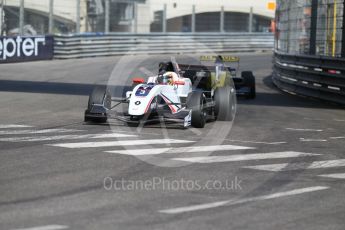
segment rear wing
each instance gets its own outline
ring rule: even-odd
[[[180,69],[180,73],[185,74],[186,72],[193,73],[194,73],[194,75],[198,72],[215,72],[217,71],[215,66],[214,65],[210,66],[202,65],[193,65],[185,64],[181,64],[179,65]],[[225,67],[225,71],[229,71],[231,74],[232,75],[236,75],[237,68]]]
[[[233,56],[220,56],[222,55],[217,56],[213,56],[203,55],[205,56],[200,56],[200,61],[209,62],[213,62],[217,63],[222,62],[235,63],[239,63],[240,59],[239,57]]]
[[[215,66],[198,65],[181,64],[179,64],[180,70],[181,71],[186,71],[190,70],[197,71],[203,71],[208,72],[215,71]]]

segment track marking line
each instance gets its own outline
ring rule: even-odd
[[[239,161],[258,160],[269,159],[288,158],[297,157],[312,156],[316,156],[321,154],[315,154],[298,152],[288,151],[286,152],[274,152],[270,153],[248,154],[235,155],[227,156],[213,156],[201,157],[179,158],[173,158],[173,160],[183,161],[187,162],[198,163],[213,163],[230,162]]]
[[[300,141],[303,142],[327,142],[327,140],[325,139],[312,139],[300,138]]]
[[[334,179],[345,179],[345,173],[339,173],[335,174],[327,174],[319,175],[319,177],[336,178]]]
[[[33,126],[24,125],[20,125],[12,124],[6,125],[2,124],[4,125],[0,125],[0,129],[4,129],[19,128],[30,128]]]
[[[14,229],[15,230],[59,230],[66,229],[70,228],[68,226],[60,225],[48,225],[44,226],[40,226],[28,228]]]
[[[320,161],[316,161],[309,163],[305,162],[301,163],[294,163],[272,164],[262,165],[244,166],[243,168],[253,169],[257,170],[270,171],[276,172],[281,171],[305,170],[310,169],[318,169],[327,168],[344,167],[345,165],[345,159],[340,159],[338,160]]]
[[[339,137],[330,137],[330,139],[345,139],[345,136],[341,136]]]
[[[318,121],[326,121],[324,119],[314,118],[304,118],[304,120]]]
[[[188,206],[176,208],[160,210],[158,212],[166,214],[178,214],[182,213],[198,211],[215,208],[225,206],[229,206],[247,203],[252,202],[261,201],[296,195],[313,192],[329,189],[329,187],[321,186],[317,186],[313,187],[310,187],[292,190],[283,192],[275,193],[267,195],[259,196],[248,198],[241,199],[235,200],[237,199],[228,200],[217,202],[208,203],[197,205]]]
[[[54,133],[59,133],[76,132],[80,132],[84,130],[66,129],[43,129],[41,130],[0,130],[0,135],[14,135],[31,134],[37,134]]]
[[[178,140],[170,139],[150,139],[148,140],[138,140],[118,141],[113,141],[93,142],[87,142],[69,143],[49,144],[49,146],[61,147],[66,148],[92,148],[102,147],[123,146],[132,146],[156,144],[169,144],[186,143],[190,143],[195,141]]]
[[[291,128],[286,128],[286,130],[297,131],[312,132],[321,132],[324,130],[320,129],[305,129]]]
[[[325,119],[312,118],[304,118],[304,120],[319,121],[329,121]],[[332,119],[333,121],[340,122],[345,122],[345,120],[343,119]]]
[[[136,135],[132,135],[115,133],[111,133],[109,134],[96,134],[76,135],[63,135],[51,136],[47,136],[31,137],[33,136],[27,137],[16,137],[4,138],[0,138],[0,141],[15,142],[29,142],[48,141],[63,140],[67,139],[71,140],[78,139],[95,139],[112,138],[131,137],[136,137]]]
[[[235,150],[239,150],[256,149],[253,147],[249,147],[230,145],[217,145],[215,146],[204,146],[192,147],[170,148],[159,148],[145,149],[123,150],[106,151],[106,152],[119,154],[136,156],[149,155],[167,154],[174,153],[172,154],[185,153],[205,152],[212,151],[224,151]]]
[[[256,144],[260,144],[275,145],[285,144],[288,142],[267,142],[251,141],[235,140],[230,140],[228,141],[235,142],[250,143]]]

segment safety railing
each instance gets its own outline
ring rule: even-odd
[[[319,56],[290,55],[276,52],[274,58],[274,66],[273,81],[276,86],[281,89],[288,92],[329,101],[341,104],[345,104],[345,59],[329,57]]]
[[[164,34],[160,33],[154,34],[110,34],[106,35],[100,34],[90,34],[66,36],[55,36],[54,41],[54,58],[61,59],[105,56],[135,54],[178,54],[195,53],[214,52],[218,53],[231,52],[249,52],[272,51],[274,44],[274,39],[272,33],[204,33],[191,34],[185,33],[174,33]]]

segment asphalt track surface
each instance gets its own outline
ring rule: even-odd
[[[257,81],[257,96],[255,100],[238,99],[238,110],[234,123],[208,123],[204,130],[169,128],[154,124],[138,129],[133,129],[115,121],[102,125],[84,124],[83,113],[93,84],[108,82],[110,75],[120,87],[129,81],[118,74],[111,74],[119,61],[119,57],[72,60],[62,60],[17,64],[0,65],[0,229],[44,229],[229,229],[273,230],[277,229],[340,230],[345,229],[345,157],[344,153],[345,133],[345,112],[343,108],[318,101],[291,95],[276,89],[271,82],[272,54],[241,54],[241,70],[254,70]],[[166,57],[136,57],[144,71],[154,71],[159,60]],[[176,57],[182,60],[186,57]]]

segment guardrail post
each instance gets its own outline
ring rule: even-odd
[[[24,26],[24,0],[21,0],[20,3],[19,21],[19,34],[22,35],[23,35],[24,31],[23,32]]]
[[[345,1],[343,4],[343,16],[342,29],[343,27],[342,32],[342,42],[341,57],[344,58],[345,58]]]
[[[163,19],[162,24],[162,32],[165,33],[167,32],[167,4],[164,4],[163,12],[163,16],[162,21]]]
[[[53,33],[54,19],[53,17],[54,13],[54,0],[50,0],[49,3],[49,24],[48,33],[51,34]]]
[[[104,31],[105,33],[109,33],[109,25],[110,17],[109,15],[110,11],[109,7],[110,9],[110,4],[109,0],[105,0],[105,23],[104,27],[105,25],[105,29]]]
[[[82,0],[76,0],[76,33],[80,33],[80,21],[81,11],[80,6],[81,8],[81,3],[80,1]]]
[[[1,0],[0,5],[0,9],[1,7],[0,12],[0,36],[4,35],[3,34],[3,30],[4,16],[4,9],[3,11],[4,4],[4,0]]]
[[[312,0],[311,13],[311,17],[310,34],[310,39],[309,44],[310,42],[310,47],[309,54],[311,55],[315,55],[316,53],[316,42],[317,28],[317,24],[318,6],[318,0]]]
[[[138,4],[136,1],[134,4],[134,19],[133,32],[136,34],[138,31]]]
[[[192,7],[192,11],[191,26],[191,32],[194,33],[195,33],[196,29],[196,7],[194,4]]]
[[[249,19],[248,24],[249,22],[248,28],[248,32],[251,33],[253,32],[253,7],[250,7]]]
[[[221,6],[220,19],[220,32],[223,33],[224,33],[224,16],[225,18],[224,13],[224,6]]]

